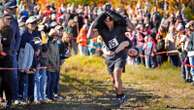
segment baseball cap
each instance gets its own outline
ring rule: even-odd
[[[36,20],[37,20],[35,16],[31,16],[26,20],[26,24],[30,24],[36,22]]]
[[[17,8],[17,6],[15,2],[11,1],[8,2],[4,4],[4,9],[10,9]]]

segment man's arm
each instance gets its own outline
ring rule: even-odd
[[[128,29],[132,30],[136,29],[133,27],[135,27],[131,22],[128,17],[125,17],[114,11],[110,11],[106,12],[106,13],[113,18],[115,22],[116,22],[120,25],[122,26],[126,26]]]
[[[105,17],[106,19],[107,13],[103,12],[105,13],[100,14],[91,24],[88,31],[87,38],[96,37],[99,35],[98,33],[100,30],[101,29],[104,27],[104,22],[103,24]]]
[[[89,28],[87,35],[87,38],[91,38],[96,37],[99,35],[98,32],[99,31],[95,28],[94,28],[93,24],[94,26],[94,21]]]
[[[114,52],[117,53],[123,50],[130,45],[129,41],[124,41],[122,42],[121,42]]]

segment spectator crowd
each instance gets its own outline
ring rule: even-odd
[[[63,100],[63,98],[60,94],[59,79],[60,81],[60,67],[65,61],[65,59],[78,54],[86,56],[93,56],[95,55],[103,57],[103,52],[104,44],[101,36],[95,37],[88,37],[88,31],[92,22],[104,11],[104,7],[100,6],[80,5],[76,6],[73,4],[63,4],[59,7],[56,7],[55,4],[46,4],[44,9],[34,2],[29,9],[22,0],[18,5],[15,0],[3,0],[0,6],[0,68],[5,68],[0,71],[0,102],[6,102],[6,107],[10,107],[12,103],[17,104],[25,104],[33,102],[35,103],[48,102],[58,100]],[[168,13],[164,15],[160,14],[157,7],[153,6],[147,1],[144,6],[138,4],[134,10],[129,5],[127,9],[121,8],[113,8],[111,9],[121,14],[125,19],[130,19],[134,26],[134,30],[128,30],[126,35],[131,41],[131,47],[137,50],[140,56],[135,57],[128,57],[128,64],[143,64],[147,68],[159,68],[164,62],[169,61],[173,66],[181,68],[181,75],[186,82],[194,82],[194,76],[194,64],[194,20],[186,19],[182,9],[177,11],[178,12]],[[6,100],[3,97],[3,92],[5,92]]]

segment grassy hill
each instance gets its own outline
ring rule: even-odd
[[[125,90],[124,88],[125,93],[129,96],[127,103],[120,107],[114,105],[114,92],[112,89],[110,78],[106,70],[106,66],[102,58],[94,57],[87,57],[75,56],[68,59],[63,66],[62,70],[61,81],[61,95],[65,96],[65,100],[61,102],[51,103],[49,104],[35,105],[15,107],[18,109],[39,110],[103,110],[118,109],[118,108],[126,110],[132,109],[139,110],[145,110],[143,109],[152,110],[156,110],[189,109],[194,109],[194,87],[189,84],[185,83],[182,79],[180,75],[180,69],[173,67],[168,63],[164,64],[162,67],[155,69],[147,69],[141,65],[127,65],[126,70],[122,77],[124,84]]]
[[[167,63],[156,69],[147,69],[142,65],[127,65],[126,70],[122,77],[124,84],[125,88],[125,92],[128,94],[129,98],[128,102],[123,108],[132,107],[130,108],[159,109],[168,109],[177,108],[181,109],[185,108],[189,109],[194,108],[194,87],[189,84],[186,84],[181,77],[179,68],[172,67],[169,63]],[[87,95],[101,99],[97,97],[114,97],[109,93],[113,93],[110,79],[108,73],[107,75],[106,66],[103,59],[99,58],[87,57],[83,57],[78,56],[70,58],[66,63],[64,70],[64,76],[68,76],[72,78],[82,82],[82,83],[72,81],[62,81],[65,82],[72,82],[69,84],[78,85],[79,88],[76,94]],[[108,100],[106,103],[111,106],[111,102],[110,104]],[[75,92],[77,89],[71,89]],[[110,106],[104,106],[108,108]],[[63,77],[67,80],[68,78]],[[65,84],[68,85],[68,83]]]

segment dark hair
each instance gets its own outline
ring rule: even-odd
[[[107,3],[105,5],[105,11],[110,11],[112,7],[111,4]]]

